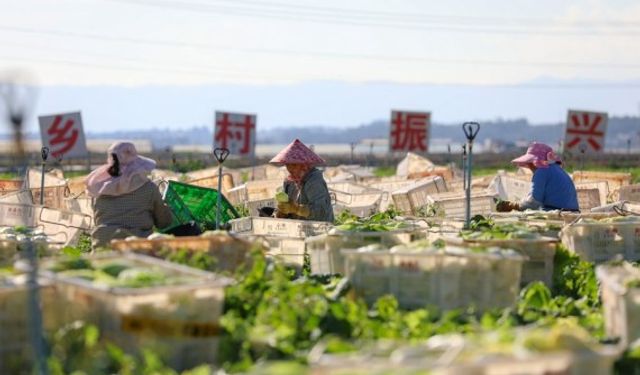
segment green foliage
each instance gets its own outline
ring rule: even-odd
[[[388,177],[395,176],[396,172],[396,168],[391,166],[386,166],[381,167],[378,167],[374,169],[373,174],[377,177]]]
[[[173,168],[175,172],[183,173],[187,173],[193,171],[203,169],[207,167],[206,163],[200,159],[194,159],[189,155],[187,160],[183,161],[178,161],[174,164]]]
[[[365,232],[390,231],[400,229],[408,226],[404,221],[394,220],[400,214],[392,205],[386,210],[364,218],[360,218],[346,210],[340,213],[335,221],[335,229],[342,231],[360,231]]]
[[[210,255],[209,253],[201,251],[194,251],[184,248],[176,250],[168,249],[162,249],[158,254],[159,257],[172,262],[182,264],[198,269],[208,271],[216,271],[218,263],[216,258]]]
[[[81,374],[157,375],[178,375],[176,371],[166,366],[158,354],[147,348],[141,348],[139,353],[129,353],[113,343],[100,337],[100,333],[97,326],[80,321],[76,321],[60,328],[49,337],[50,355],[47,360],[49,371],[52,375]],[[205,365],[181,373],[184,375],[203,375],[212,373],[210,367]]]
[[[235,206],[234,207],[240,218],[243,217],[248,217],[251,215],[247,206],[243,204],[240,204]]]

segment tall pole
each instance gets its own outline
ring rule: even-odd
[[[229,154],[229,150],[226,148],[215,148],[213,152],[214,156],[218,162],[218,187],[217,196],[216,219],[215,230],[220,229],[221,216],[222,206],[221,208],[222,200],[222,182],[223,164]]]
[[[467,145],[466,150],[468,153],[465,172],[466,176],[465,196],[466,200],[465,215],[465,227],[467,230],[470,226],[471,210],[471,196],[472,174],[473,143],[481,126],[476,122],[464,122],[462,128],[467,140]]]
[[[42,163],[41,164],[41,174],[40,195],[40,205],[43,206],[44,204],[44,193],[45,177],[45,173],[46,163],[48,156],[49,152],[49,148],[45,146],[43,146],[41,150]]]
[[[38,265],[37,260],[37,255],[30,237],[28,235],[23,243],[28,261],[27,285],[28,293],[28,316],[29,322],[27,328],[33,352],[33,356],[34,372],[41,375],[48,375],[48,370],[46,360],[47,356],[45,351],[44,338],[42,332],[42,318],[39,301],[39,288],[37,280]],[[14,82],[0,82],[0,93],[5,104],[8,119],[12,126],[17,155],[18,165],[27,170],[27,160],[23,140],[23,121],[34,100],[34,90],[25,84],[20,86]],[[28,225],[27,218],[23,217],[24,223]]]

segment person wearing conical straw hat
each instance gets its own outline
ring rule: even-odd
[[[330,195],[322,173],[316,166],[325,164],[325,161],[300,141],[296,139],[271,159],[269,163],[281,166],[284,165],[289,173],[283,184],[283,191],[288,195],[288,202],[278,202],[276,216],[283,218],[301,219],[319,221],[333,222],[334,218]]]
[[[542,143],[532,142],[524,155],[512,160],[513,165],[529,169],[533,172],[532,183],[532,189],[528,196],[520,202],[501,201],[496,208],[498,212],[508,212],[514,210],[522,211],[527,209],[542,210],[548,210],[579,211],[576,189],[571,177],[562,169],[562,160],[555,154],[550,146]]]

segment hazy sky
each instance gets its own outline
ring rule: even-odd
[[[575,1],[547,0],[476,1],[377,0],[71,0],[0,0],[0,68],[29,67],[40,84],[90,85],[103,84],[120,86],[234,83],[290,83],[325,80],[357,82],[384,81],[408,83],[509,84],[524,82],[541,77],[622,81],[640,78],[640,2],[632,0],[597,0]]]

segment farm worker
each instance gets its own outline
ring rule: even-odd
[[[513,160],[512,163],[520,167],[529,169],[533,172],[531,192],[520,202],[503,201],[498,204],[497,208],[498,212],[507,212],[513,210],[523,210],[530,209],[579,211],[576,189],[571,177],[562,168],[562,161],[555,154],[550,146],[542,143],[532,142],[528,148],[525,154]]]
[[[134,144],[127,142],[116,142],[109,147],[107,154],[107,164],[100,166],[88,175],[85,182],[89,195],[94,198],[94,216],[95,226],[92,232],[92,248],[107,246],[112,239],[119,239],[131,236],[146,237],[152,233],[153,227],[160,228],[168,227],[172,222],[173,217],[171,210],[163,201],[158,188],[147,176],[154,168],[156,164],[154,160],[138,155]]]
[[[277,165],[285,165],[289,174],[283,184],[284,199],[277,197],[278,202],[276,216],[283,218],[302,219],[320,221],[333,222],[334,218],[330,195],[322,173],[316,166],[325,164],[326,162],[300,141],[296,139],[271,159],[270,163]]]

